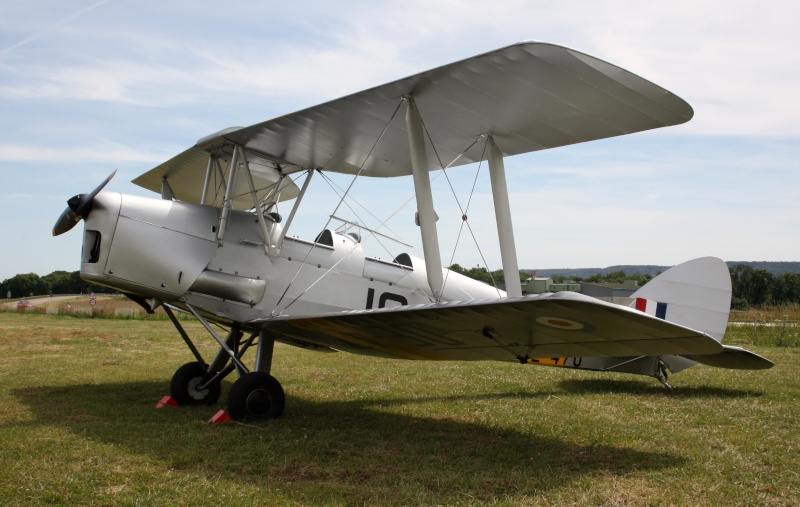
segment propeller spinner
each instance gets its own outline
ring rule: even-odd
[[[70,230],[82,219],[86,218],[91,211],[94,198],[110,181],[115,175],[117,171],[115,170],[97,187],[93,191],[88,194],[81,194],[74,196],[67,201],[68,206],[62,213],[53,227],[53,236],[57,236]]]

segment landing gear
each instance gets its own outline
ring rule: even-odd
[[[221,386],[220,382],[208,382],[206,378],[212,378],[207,373],[206,368],[199,362],[190,362],[180,367],[173,376],[170,385],[170,394],[175,401],[180,405],[211,405],[217,402],[221,394]]]
[[[272,376],[264,372],[252,372],[244,375],[235,381],[228,395],[227,406],[230,417],[235,420],[262,420],[278,418],[282,415],[285,404],[285,397],[283,389],[279,382]]]
[[[171,396],[181,405],[210,405],[217,402],[221,393],[221,381],[235,370],[239,376],[230,389],[227,402],[228,415],[235,420],[262,420],[280,418],[285,406],[285,394],[279,382],[270,374],[274,344],[274,338],[264,331],[253,332],[246,340],[239,324],[233,323],[226,338],[220,337],[201,314],[189,304],[184,303],[219,345],[219,350],[215,358],[207,365],[180,323],[175,317],[169,305],[164,305],[165,311],[184,340],[197,361],[185,364],[176,371],[170,385]],[[242,361],[245,352],[254,344],[256,349],[254,371],[250,372]]]
[[[673,389],[671,385],[668,383],[668,379],[670,372],[669,368],[665,362],[659,356],[656,366],[655,371],[653,376],[662,383],[663,386],[669,390]]]

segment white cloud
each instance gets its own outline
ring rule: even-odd
[[[0,170],[15,198],[0,213],[10,218],[30,199],[29,219],[41,225],[43,238],[32,239],[33,226],[24,231],[32,250],[48,252],[49,228],[69,195],[94,187],[108,172],[108,164],[123,164],[132,177],[171,157],[202,136],[230,125],[253,123],[522,40],[535,39],[563,44],[618,64],[677,93],[695,107],[695,119],[680,127],[510,159],[507,163],[521,262],[529,267],[623,263],[677,263],[695,254],[758,259],[790,258],[800,250],[797,233],[800,149],[800,102],[795,97],[800,85],[800,67],[794,64],[800,33],[794,26],[800,15],[800,4],[786,1],[755,3],[676,0],[670,3],[500,0],[495,2],[414,0],[410,2],[283,2],[265,7],[262,2],[232,0],[222,10],[218,5],[177,0],[156,5],[87,1],[79,5],[45,0],[0,3],[0,135]],[[488,186],[484,182],[469,214],[493,268],[499,264]],[[457,208],[449,202],[449,189],[443,187],[436,207],[442,211],[443,256],[448,258],[459,225]],[[412,204],[397,217],[397,231],[417,243]],[[412,189],[409,181],[365,182],[365,193],[381,197],[378,182],[405,189],[395,200],[399,205]],[[47,211],[33,195],[55,195],[67,181],[70,188]],[[468,193],[473,172],[452,171],[459,192]],[[473,247],[467,246],[457,261],[468,266],[480,260]],[[309,220],[308,234],[315,234],[324,221]],[[128,191],[119,175],[111,186]]]
[[[290,97],[321,101],[523,39],[550,39],[609,60],[664,85],[688,100],[698,112],[695,120],[683,128],[692,133],[738,135],[798,135],[799,102],[787,100],[800,84],[800,67],[791,64],[800,41],[791,21],[798,18],[800,8],[791,2],[776,2],[768,10],[749,4],[680,1],[661,5],[629,1],[569,3],[496,2],[490,7],[483,2],[423,2],[399,3],[356,2],[351,4],[315,5],[314,14],[300,14],[307,2],[266,15],[250,3],[232,2],[220,23],[234,23],[226,29],[208,30],[211,25],[196,8],[180,11],[181,2],[172,7],[182,18],[172,31],[158,30],[159,25],[119,24],[121,18],[141,21],[146,12],[132,12],[129,5],[110,3],[84,17],[45,26],[35,33],[47,33],[49,39],[65,38],[81,50],[70,55],[57,44],[51,48],[53,55],[69,56],[64,63],[52,62],[45,65],[17,60],[20,78],[0,91],[7,98],[67,98],[153,106],[196,104],[218,94],[246,94],[253,97]],[[283,13],[297,17],[281,19]]]
[[[156,153],[149,151],[144,151],[113,143],[106,143],[102,145],[86,146],[75,148],[53,148],[42,146],[0,144],[0,162],[56,162],[63,165],[94,163],[124,163],[139,162],[151,164],[161,163],[171,156],[164,153]]]
[[[37,27],[35,32],[5,47],[0,47],[0,56],[2,56],[52,33],[90,11],[109,1],[110,0],[100,0],[71,13],[52,24],[47,24]],[[8,16],[6,20],[16,19],[16,16]],[[10,29],[10,25],[7,25],[2,28]]]

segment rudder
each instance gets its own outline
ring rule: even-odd
[[[726,330],[729,315],[732,290],[728,267],[722,260],[714,257],[702,257],[675,266],[654,278],[631,296],[637,309],[674,323],[707,333],[717,341],[721,342]]]

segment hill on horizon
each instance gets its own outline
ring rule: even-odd
[[[623,271],[628,275],[637,274],[656,276],[673,266],[649,265],[615,265],[603,268],[558,268],[536,269],[538,276],[550,277],[553,276],[566,276],[586,278],[596,274],[607,275],[614,272]],[[727,261],[726,264],[730,268],[736,265],[746,265],[756,269],[761,269],[769,272],[774,276],[779,276],[784,273],[800,273],[800,262],[743,261]],[[533,272],[533,269],[525,268],[521,271]]]

